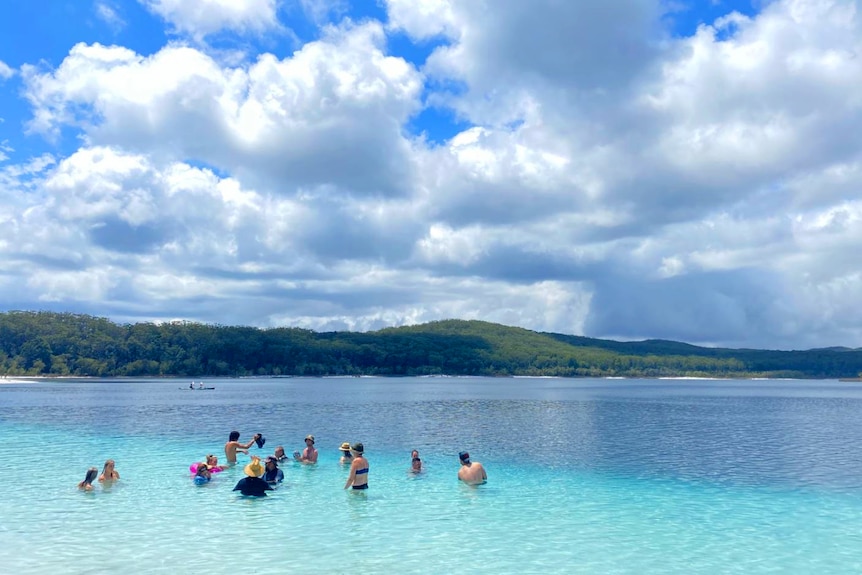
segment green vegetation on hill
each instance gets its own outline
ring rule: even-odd
[[[263,329],[182,322],[117,325],[107,319],[73,314],[16,311],[0,314],[0,375],[135,376],[360,375],[486,375],[675,377],[774,377],[825,378],[854,377],[862,371],[862,350],[836,348],[802,351],[739,350],[701,347],[664,340],[621,342],[558,334],[543,333],[479,321],[448,320],[365,333],[345,332],[317,332],[295,328]]]

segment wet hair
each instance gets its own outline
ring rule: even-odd
[[[231,431],[229,435],[229,441],[236,441],[238,440],[240,436],[240,432],[238,431]]]
[[[80,486],[90,485],[95,480],[98,475],[98,470],[95,466],[88,469],[84,479],[79,485]]]
[[[115,464],[114,460],[110,459],[105,462],[102,472],[103,476],[106,473],[108,465],[115,465]]]
[[[205,475],[205,473],[209,471],[209,469],[205,463],[199,463],[197,468],[196,475],[196,476],[200,476]]]

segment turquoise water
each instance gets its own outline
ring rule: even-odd
[[[179,391],[177,380],[56,382],[0,386],[0,440],[6,447],[0,470],[6,495],[0,503],[0,564],[6,573],[96,573],[131,569],[145,573],[191,572],[199,566],[208,573],[633,573],[859,573],[862,569],[862,424],[858,417],[862,386],[834,382],[620,381],[545,379],[344,379],[213,380],[216,391]],[[285,484],[265,499],[242,498],[230,490],[242,474],[240,467],[221,473],[204,488],[192,485],[187,465],[209,453],[220,454],[230,429],[239,429],[247,441],[256,430],[267,436],[267,446],[250,452],[267,455],[280,443],[290,452],[301,448],[304,435],[314,433],[321,456],[318,466],[284,465]],[[371,468],[367,493],[343,491],[346,468],[339,465],[337,447],[343,441],[364,441]],[[106,458],[114,458],[122,478],[118,484],[83,494],[75,488],[89,466],[101,467]],[[463,487],[456,479],[460,449],[467,449],[488,469],[489,483],[478,488]],[[427,470],[417,477],[407,472],[411,448],[419,449]]]

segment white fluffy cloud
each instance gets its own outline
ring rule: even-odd
[[[208,35],[225,30],[229,30],[244,33],[259,33],[278,26],[276,0],[139,0],[148,8],[173,26],[176,31],[201,39]]]
[[[172,43],[146,57],[120,45],[77,44],[55,69],[22,67],[26,97],[32,108],[31,132],[59,139],[70,130],[82,138],[80,148],[53,163],[8,166],[0,173],[2,254],[26,281],[0,285],[8,301],[78,302],[86,311],[126,318],[179,317],[224,323],[285,324],[324,329],[365,329],[451,317],[482,319],[543,330],[622,338],[660,337],[700,343],[776,347],[862,344],[858,253],[862,215],[862,89],[859,85],[862,22],[857,1],[775,0],[751,18],[732,13],[686,37],[674,38],[662,27],[663,3],[653,0],[607,0],[603,2],[387,0],[388,22],[346,20],[321,28],[320,36],[286,57],[262,51],[253,61],[228,66],[203,49]],[[152,0],[147,5],[184,33],[199,38],[227,28],[258,32],[278,26],[276,2],[207,2],[208,6]],[[453,114],[464,128],[444,141],[432,144],[408,129],[425,106]],[[403,33],[417,42],[440,42],[423,64],[388,54],[391,35]],[[329,1],[302,7],[320,14],[340,14],[344,6]]]

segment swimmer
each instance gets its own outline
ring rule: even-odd
[[[364,445],[358,442],[353,445],[351,449],[353,460],[351,464],[350,473],[344,488],[347,489],[352,486],[352,490],[364,490],[368,488],[368,477],[369,465],[364,456]]]
[[[350,446],[349,442],[343,442],[339,448],[342,454],[340,458],[340,464],[348,464],[352,463],[353,458],[350,450]]]
[[[283,446],[280,445],[275,448],[275,451],[273,457],[279,462],[283,462],[289,459],[286,454]]]
[[[218,472],[222,471],[228,467],[225,466],[220,466],[218,463],[218,457],[212,454],[208,454],[206,457],[205,467],[206,466],[210,472]]]
[[[120,474],[115,470],[115,464],[114,460],[110,459],[105,462],[105,463],[101,474],[98,479],[99,482],[109,482],[121,479],[120,478]]]
[[[97,467],[92,467],[87,470],[84,480],[79,483],[77,487],[81,490],[88,491],[92,491],[93,487],[92,483],[97,477],[99,473]]]
[[[422,463],[417,450],[413,450],[411,454],[411,472],[416,473],[420,473],[422,470]]]
[[[313,435],[307,435],[305,439],[306,447],[301,454],[300,452],[294,452],[294,459],[299,462],[305,464],[313,464],[317,462],[318,457],[318,453],[315,447],[314,448],[315,439]]]
[[[237,463],[236,455],[237,451],[247,454],[249,449],[261,435],[257,434],[247,443],[243,444],[238,441],[240,435],[239,431],[231,431],[229,435],[229,440],[225,445],[224,450],[228,464],[233,465]]]
[[[239,481],[232,491],[240,491],[242,495],[259,497],[266,496],[266,491],[272,491],[274,488],[261,478],[264,472],[264,467],[261,465],[259,457],[253,455],[252,462],[245,466],[244,471],[246,476]]]
[[[198,463],[197,470],[194,479],[193,479],[196,484],[202,484],[210,481],[212,477],[211,471],[207,464],[203,463]]]
[[[481,463],[477,462],[471,462],[470,455],[466,450],[459,453],[459,458],[461,463],[461,467],[458,472],[458,479],[469,485],[477,485],[484,484],[487,480],[487,475]]]
[[[282,482],[284,478],[283,471],[278,468],[277,459],[273,456],[268,456],[265,461],[265,468],[263,476],[263,480],[272,485]]]

